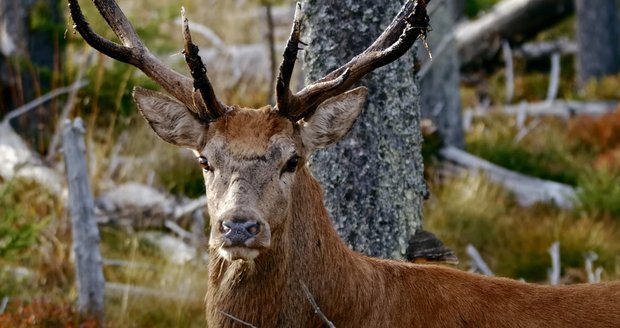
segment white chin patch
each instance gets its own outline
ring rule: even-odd
[[[219,247],[219,255],[229,261],[242,260],[247,261],[251,261],[255,259],[259,255],[259,251],[255,249],[252,249],[244,247]]]

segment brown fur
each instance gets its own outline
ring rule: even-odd
[[[150,124],[161,137],[176,144],[195,144],[195,152],[209,159],[212,170],[206,171],[205,176],[211,222],[210,257],[206,311],[208,327],[244,327],[230,315],[258,327],[325,327],[326,323],[316,314],[301,286],[306,285],[320,309],[337,327],[615,327],[620,327],[620,282],[553,287],[529,284],[501,278],[486,277],[440,266],[424,265],[370,258],[351,251],[342,243],[332,225],[324,206],[320,186],[303,164],[313,149],[333,142],[349,129],[357,114],[351,115],[343,124],[331,125],[333,113],[349,108],[341,103],[317,108],[318,119],[298,124],[280,116],[269,106],[258,110],[235,109],[207,127],[191,122],[191,117],[178,112],[184,110],[172,102],[168,108],[170,117],[182,117],[178,124],[166,124],[166,118],[154,112],[164,107],[165,98],[155,96],[156,100],[140,99],[145,117],[165,124]],[[231,214],[256,219],[265,226],[253,244],[254,257],[240,256],[243,260],[232,260],[222,248],[222,237],[217,227],[221,219]],[[361,106],[364,92],[357,91],[341,100],[352,106]],[[291,173],[283,173],[283,168],[290,157],[295,154],[301,157],[297,169]],[[193,142],[189,135],[200,136]],[[138,93],[140,97],[151,97],[145,93]],[[185,131],[193,126],[196,131]],[[360,108],[350,108],[358,113]]]
[[[211,249],[211,258],[206,306],[209,327],[244,327],[221,313],[226,313],[258,327],[325,327],[325,323],[314,311],[302,290],[302,282],[307,286],[321,310],[337,327],[620,327],[620,283],[554,287],[529,284],[507,279],[486,277],[440,266],[422,265],[370,258],[353,252],[342,243],[332,226],[323,204],[320,186],[304,166],[295,175],[290,204],[284,223],[272,230],[272,247],[264,251],[252,262],[235,261],[230,263],[220,257],[215,249]],[[269,148],[270,133],[284,133],[295,139],[291,125],[274,123],[269,116],[258,119],[259,115],[242,119],[247,123],[229,121],[227,126],[246,130],[226,132],[229,137],[251,136],[252,140]],[[269,133],[252,132],[243,127],[249,122],[270,126]]]

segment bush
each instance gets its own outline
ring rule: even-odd
[[[590,170],[581,176],[579,180],[579,187],[577,195],[580,210],[599,216],[603,216],[612,217],[620,221],[620,172],[613,172],[605,170]]]

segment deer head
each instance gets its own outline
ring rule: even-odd
[[[369,48],[346,64],[328,74],[323,78],[295,93],[290,90],[289,85],[300,42],[301,7],[298,3],[292,30],[284,55],[277,82],[277,105],[251,109],[225,105],[217,99],[191,37],[186,18],[183,25],[184,52],[193,80],[181,75],[162,64],[144,45],[114,0],[93,0],[95,5],[123,44],[118,44],[103,38],[91,30],[82,14],[77,0],[69,0],[70,10],[76,29],[91,46],[114,59],[136,66],[171,95],[135,87],[133,95],[140,111],[156,133],[166,142],[193,150],[203,171],[207,194],[211,228],[210,247],[226,260],[251,260],[270,249],[274,243],[283,239],[293,202],[292,191],[310,154],[316,149],[334,143],[345,135],[361,112],[368,91],[364,87],[350,88],[367,73],[393,61],[405,53],[419,36],[424,34],[428,25],[428,18],[425,11],[426,1],[408,1],[391,24]]]

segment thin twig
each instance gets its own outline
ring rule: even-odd
[[[242,324],[248,327],[257,328],[257,327],[236,317],[223,311],[220,311],[221,314],[232,320]]]
[[[335,328],[335,326],[324,314],[320,309],[308,288],[304,283],[304,282],[300,280],[301,287],[314,310],[316,314],[318,314],[321,319],[331,328]]]
[[[6,115],[3,120],[0,124],[8,124],[9,121],[41,105],[50,100],[63,94],[68,93],[75,89],[79,89],[87,85],[89,81],[83,80],[79,80],[68,86],[63,87],[53,90],[38,98],[33,100],[28,103],[13,110]]]

